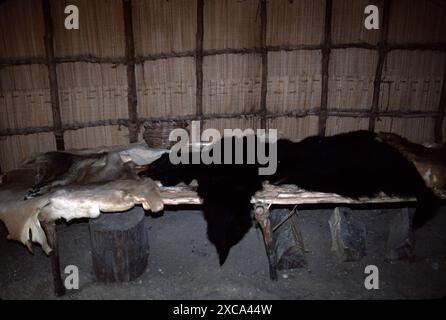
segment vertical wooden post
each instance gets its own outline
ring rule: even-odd
[[[50,4],[49,0],[42,0],[42,6],[44,18],[45,31],[44,40],[46,55],[46,63],[48,68],[50,91],[53,123],[56,145],[57,150],[65,150],[65,146],[63,132],[60,108],[59,94],[57,73],[55,60],[54,58],[53,35],[53,24]]]
[[[322,53],[322,68],[321,99],[321,103],[319,117],[319,136],[325,136],[326,132],[327,113],[328,93],[329,69],[329,61],[331,49],[331,32],[332,10],[332,0],[326,0],[325,15],[324,31],[324,35]]]
[[[442,82],[443,80],[440,99],[438,110],[438,114],[436,120],[434,132],[435,142],[440,143],[444,142],[443,141],[446,137],[443,137],[443,124],[445,115],[446,103],[446,60],[445,62],[443,75]],[[445,55],[445,61],[446,59],[446,53]]]
[[[383,6],[382,17],[382,27],[380,36],[380,40],[378,44],[378,60],[374,80],[374,87],[373,94],[371,111],[369,121],[369,130],[374,132],[376,122],[379,112],[379,99],[382,80],[382,74],[385,61],[389,50],[387,46],[388,31],[389,25],[390,10],[391,0],[384,0]]]
[[[277,260],[276,253],[274,249],[272,231],[270,219],[270,213],[269,209],[265,206],[260,205],[255,207],[254,211],[255,215],[254,216],[258,224],[261,228],[263,236],[265,247],[267,253],[269,264],[270,279],[276,281],[278,280],[277,269]]]
[[[331,250],[335,252],[341,262],[348,261],[360,261],[366,254],[366,231],[365,224],[353,214],[350,208],[346,207],[336,207],[329,220],[329,224],[332,242],[332,246]]]
[[[413,226],[413,219],[415,208],[401,208],[401,210],[395,214],[390,223],[386,252],[386,261],[393,262],[400,260],[412,261],[414,257],[415,238]]]
[[[131,0],[123,0],[123,4],[125,35],[125,53],[127,69],[128,91],[128,97],[127,95],[128,102],[129,124],[129,142],[132,143],[138,140],[139,127],[137,107],[136,79],[135,72],[135,53],[132,16],[132,5]]]
[[[195,56],[196,70],[196,113],[197,119],[201,121],[203,117],[203,50],[204,28],[204,0],[197,0],[197,15],[196,44]],[[200,127],[203,128],[203,123]]]
[[[49,244],[52,249],[51,256],[50,255],[51,262],[51,266],[53,278],[54,291],[56,296],[63,296],[65,293],[65,287],[63,283],[61,275],[60,262],[59,252],[56,233],[56,225],[54,221],[50,222],[43,222],[42,226],[46,234]]]
[[[305,248],[297,217],[297,213],[295,210],[291,211],[288,209],[279,208],[271,210],[270,216],[270,223],[272,230],[272,240],[276,258],[276,265],[278,270],[285,270],[301,268],[307,265],[305,254]]]
[[[262,51],[261,55],[262,59],[261,62],[262,66],[261,83],[261,98],[260,103],[261,125],[262,130],[267,128],[267,106],[266,102],[267,96],[267,90],[268,68],[268,55],[266,39],[267,23],[267,5],[266,0],[260,0],[261,2],[260,16],[261,20],[261,45]]]

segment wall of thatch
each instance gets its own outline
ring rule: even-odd
[[[133,21],[135,48],[136,56],[144,56],[154,54],[191,51],[195,50],[196,14],[196,0],[153,0],[149,1],[143,0],[132,0],[133,12]],[[120,6],[122,1],[116,1]]]
[[[55,150],[56,146],[54,136],[51,132],[44,132],[46,133],[41,133],[25,135],[17,135],[2,137],[0,140],[0,155],[2,170],[8,170],[16,167],[22,163],[23,161],[44,151]]]
[[[0,58],[6,58],[13,57],[17,58],[30,57],[45,57],[45,49],[43,41],[44,33],[44,25],[42,9],[40,2],[31,0],[18,0],[13,2],[11,1],[1,4],[0,11]]]
[[[60,64],[57,68],[58,75],[59,93],[62,121],[64,124],[85,123],[92,121],[112,119],[128,118],[127,101],[127,78],[124,65],[100,64],[96,64],[80,62]]]
[[[51,7],[54,29],[54,48],[56,57],[60,57],[82,55],[90,55],[102,57],[120,57],[124,56],[125,49],[124,30],[122,6],[121,1],[109,0],[94,1],[88,0],[58,0],[56,1],[51,1]],[[79,9],[81,30],[68,30],[64,28],[64,21],[66,16],[63,11],[67,5],[76,5]]]
[[[181,58],[164,59],[144,62],[136,67],[138,107],[138,115],[143,118],[154,117],[168,117],[173,115],[182,116],[191,115],[195,113],[195,93],[196,89],[195,68],[195,64],[193,58],[189,57]]]
[[[277,1],[267,1],[267,28],[266,32],[267,40],[267,44],[272,46],[291,45],[316,45],[321,43],[323,38],[325,1],[320,0],[284,1],[281,0]],[[253,1],[255,4],[259,1]]]
[[[318,116],[306,116],[304,117],[278,117],[270,119],[269,118],[268,125],[269,128],[277,128],[279,137],[288,138],[295,140],[299,140],[309,136],[318,134]]]
[[[300,51],[274,52],[268,53],[268,76],[267,99],[267,107],[270,112],[283,112],[295,110],[307,111],[312,109],[319,108],[321,103],[321,54],[320,50],[298,50]]]
[[[0,4],[0,136],[0,166],[2,171],[11,169],[33,154],[56,149],[54,134],[54,107],[59,109],[65,149],[125,144],[135,128],[130,122],[133,110],[128,95],[135,95],[137,120],[140,124],[145,120],[167,120],[173,118],[204,119],[202,128],[263,128],[277,128],[281,136],[296,139],[320,133],[328,135],[359,129],[396,132],[418,142],[446,139],[446,123],[438,120],[444,117],[446,58],[446,4],[436,0],[355,0],[269,0],[264,3],[260,0],[131,0],[131,34],[126,25],[126,0],[6,0]],[[377,4],[381,11],[381,30],[367,30],[363,27],[364,9],[367,4]],[[66,30],[63,26],[65,17],[64,8],[70,4],[78,6],[80,13],[80,30]],[[46,30],[44,4],[49,1],[52,31]],[[44,39],[51,32],[54,60],[48,57]],[[49,78],[53,67],[56,71],[57,88]],[[134,88],[129,77],[134,73],[136,81]],[[134,52],[125,49],[133,43]],[[136,134],[141,139],[141,130]]]

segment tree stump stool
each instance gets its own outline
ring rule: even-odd
[[[390,223],[389,234],[387,242],[386,259],[390,262],[395,262],[399,260],[405,260],[410,261],[414,259],[415,236],[413,231],[412,222],[415,210],[414,208],[403,208],[393,217]]]
[[[293,214],[290,218],[290,210],[286,209],[275,209],[270,213],[271,229],[278,228],[273,231],[273,246],[276,258],[277,259],[276,264],[278,270],[286,270],[298,268],[301,268],[307,265],[304,246],[298,223],[297,214]]]
[[[344,207],[336,207],[332,215],[329,220],[329,225],[331,233],[332,243],[332,249],[337,255],[341,262],[354,261],[360,261],[366,254],[366,229],[364,223],[355,217],[351,209]]]
[[[134,280],[144,272],[147,266],[149,251],[148,237],[144,221],[144,210],[140,207],[135,207],[127,211],[116,213],[108,213],[102,214],[98,219],[90,219],[89,225],[92,248],[92,256],[94,272],[98,281],[109,283],[110,282],[121,282]]]

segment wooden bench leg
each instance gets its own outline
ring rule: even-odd
[[[56,233],[56,226],[55,222],[43,222],[42,226],[46,234],[48,242],[52,250],[50,257],[54,288],[55,295],[59,297],[65,295],[65,287],[63,283],[61,275],[59,253],[57,240]]]
[[[391,262],[402,260],[406,260],[411,261],[414,257],[414,234],[412,226],[412,220],[414,212],[414,208],[402,208],[392,219],[390,223],[389,234],[387,242],[386,259]]]
[[[332,252],[333,250],[342,262],[349,261],[360,261],[366,253],[365,225],[353,217],[351,210],[347,208],[336,207],[332,215],[329,220],[332,242]]]
[[[277,271],[277,262],[276,255],[273,244],[273,240],[271,227],[270,220],[270,214],[268,208],[261,206],[257,206],[255,209],[255,218],[257,222],[261,228],[268,257],[269,263],[269,268],[270,276],[271,280],[278,280]]]
[[[295,208],[291,211],[288,209],[275,209],[271,211],[270,218],[270,222],[272,229],[273,243],[277,264],[277,270],[287,270],[305,267],[307,265],[306,258],[305,249],[302,236],[298,222],[297,214]]]
[[[148,262],[149,250],[149,245],[147,231],[145,227],[145,213],[142,207],[135,206],[135,207],[125,212],[120,212],[103,214],[99,217],[95,219],[90,219],[89,226],[92,249],[92,260],[94,273],[98,281],[107,283],[116,282],[130,281],[134,280],[143,274],[146,270]]]

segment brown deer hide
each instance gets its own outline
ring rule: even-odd
[[[445,197],[446,181],[446,147],[443,145],[433,145],[432,147],[428,147],[414,143],[396,134],[392,133],[381,132],[378,136],[385,142],[400,151],[407,159],[413,163],[424,180],[427,186],[433,190],[439,197]]]
[[[163,204],[157,184],[149,178],[116,180],[105,182],[96,182],[82,185],[78,184],[65,185],[61,184],[51,186],[44,195],[24,200],[24,196],[34,182],[34,170],[21,169],[9,172],[3,175],[0,187],[0,220],[4,222],[9,234],[6,238],[22,242],[32,253],[32,242],[39,243],[46,254],[52,252],[41,225],[42,221],[49,222],[63,218],[67,221],[77,218],[96,218],[103,212],[112,212],[125,211],[140,203],[145,210],[157,212],[163,209]]]

